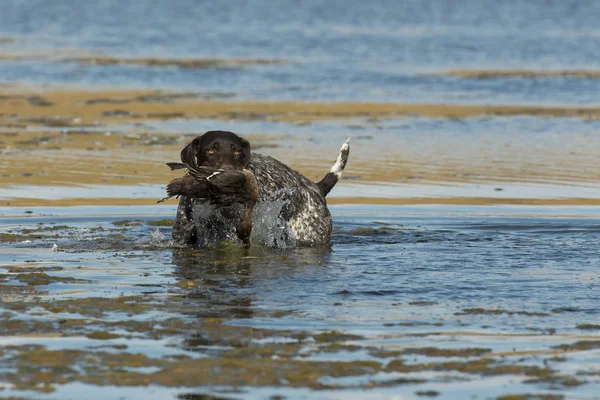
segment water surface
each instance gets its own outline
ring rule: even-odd
[[[600,88],[598,2],[590,1],[326,1],[236,2],[158,1],[102,2],[6,0],[0,20],[0,395],[27,398],[193,398],[382,399],[395,398],[594,399],[600,391],[600,326],[598,322],[599,156]],[[202,250],[175,248],[169,240],[175,205],[153,206],[174,174],[165,167],[193,137],[212,129],[228,129],[248,138],[254,151],[274,156],[314,180],[322,178],[348,136],[352,149],[345,177],[328,197],[335,219],[331,247],[302,249],[252,248],[249,253],[226,244]]]
[[[352,393],[362,393],[372,398],[389,398],[391,393],[416,399],[419,392],[435,391],[443,398],[462,398],[465,392],[485,397],[529,393],[566,393],[577,398],[593,398],[599,386],[597,304],[598,262],[595,246],[600,234],[600,215],[595,207],[567,207],[333,206],[335,229],[332,247],[282,250],[255,247],[248,252],[226,246],[200,250],[174,248],[169,244],[171,207],[105,208],[2,208],[0,263],[2,267],[4,368],[0,371],[9,395],[32,395],[51,398],[75,395],[93,384],[136,386],[114,392],[115,396],[215,394],[224,398],[262,398],[279,395],[289,398],[345,398]],[[179,376],[181,368],[207,368],[226,370],[219,378],[193,378],[191,369]],[[62,365],[55,352],[69,351],[73,361]],[[49,359],[55,367],[50,375],[40,375]],[[256,380],[255,367],[264,372],[268,378]],[[296,377],[300,367],[314,372]],[[93,368],[85,360],[91,356],[97,360]]]

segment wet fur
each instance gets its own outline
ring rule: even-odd
[[[314,246],[328,244],[331,238],[332,228],[332,219],[326,203],[325,197],[341,177],[349,154],[349,146],[347,141],[342,147],[334,165],[320,182],[315,183],[272,157],[254,153],[246,167],[253,172],[259,187],[259,202],[285,200],[285,205],[279,215],[286,222],[290,236],[289,241],[298,246]],[[241,212],[236,204],[230,207],[215,207],[200,199],[187,196],[181,196],[173,232],[173,239],[180,244],[197,244],[203,247],[212,243],[208,242],[231,239],[232,224],[224,227],[223,220],[235,220]],[[200,222],[195,215],[200,207],[213,207],[210,213],[220,213],[219,218],[210,218]],[[208,241],[198,235],[197,224],[213,224],[211,231],[215,232],[215,236]],[[193,152],[188,145],[185,156],[189,163]],[[185,153],[182,152],[182,161]]]

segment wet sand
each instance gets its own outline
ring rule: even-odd
[[[0,101],[0,116],[3,124],[23,124],[43,126],[48,118],[62,118],[63,126],[75,126],[132,120],[184,118],[208,118],[220,120],[259,120],[298,123],[327,120],[376,119],[397,119],[417,116],[433,118],[474,118],[488,116],[522,116],[596,119],[600,118],[600,107],[552,106],[420,104],[367,103],[355,102],[335,102],[331,103],[286,101],[269,102],[257,101],[225,101],[188,98],[171,98],[173,93],[141,90],[121,91],[117,90],[95,91],[60,89],[24,89],[6,89]],[[43,107],[30,101],[31,97],[40,97],[46,102]]]
[[[206,68],[227,68],[260,65],[269,65],[280,64],[284,61],[273,59],[224,59],[212,58],[190,59],[158,58],[122,58],[113,57],[99,56],[97,57],[84,57],[66,58],[61,61],[66,62],[73,62],[86,65],[132,65],[154,67],[168,67],[191,68],[205,69]]]
[[[512,69],[500,69],[480,70],[474,69],[472,70],[452,70],[442,72],[435,74],[441,76],[450,76],[459,78],[476,79],[489,79],[513,77],[530,79],[543,78],[550,78],[563,77],[587,79],[596,79],[600,78],[600,71],[596,70],[572,69],[574,70],[534,70]]]
[[[502,199],[490,197],[457,197],[435,198],[430,197],[412,198],[397,198],[387,197],[383,198],[365,197],[345,197],[341,198],[333,196],[327,199],[329,205],[346,204],[400,205],[521,205],[544,206],[600,206],[600,199],[578,198],[550,199],[534,199],[510,198]],[[56,206],[62,206],[66,207],[79,205],[84,206],[145,206],[155,204],[158,198],[129,198],[125,197],[105,198],[72,198],[58,199],[24,198],[15,197],[10,199],[0,200],[0,205],[4,206],[27,207]],[[177,199],[170,199],[169,204],[177,204]]]
[[[452,121],[495,115],[539,117],[596,118],[600,115],[600,108],[576,107],[482,106],[354,103],[278,102],[207,100],[207,94],[128,90],[84,90],[48,88],[37,90],[14,86],[5,89],[0,97],[0,188],[5,192],[2,203],[19,206],[95,204],[111,205],[132,204],[150,204],[155,200],[150,196],[128,196],[122,191],[113,198],[55,197],[64,188],[115,185],[134,188],[140,185],[164,185],[181,174],[169,170],[163,163],[178,160],[180,150],[200,132],[176,133],[163,131],[152,126],[157,123],[167,124],[185,121],[214,121],[214,129],[229,129],[219,122],[280,124],[278,130],[312,125],[310,130],[326,132],[339,123],[338,131],[351,137],[352,152],[342,185],[346,182],[362,185],[360,192],[366,193],[377,185],[399,184],[419,189],[424,184],[450,188],[444,195],[405,195],[401,186],[396,187],[396,193],[341,196],[334,191],[329,199],[331,204],[529,204],[593,205],[600,204],[593,196],[570,193],[569,185],[590,185],[597,192],[596,183],[600,181],[600,170],[596,165],[600,150],[589,145],[587,137],[570,136],[571,148],[565,148],[561,143],[548,145],[534,141],[518,143],[514,148],[510,141],[494,143],[499,136],[482,137],[476,151],[469,151],[469,143],[427,139],[422,142],[385,136],[388,121],[426,117]],[[327,139],[327,145],[293,136],[237,131],[251,141],[254,150],[271,155],[314,180],[319,180],[329,168],[343,139]],[[556,184],[565,186],[564,194],[542,193],[536,198],[501,193],[503,186],[516,182],[527,184]],[[457,184],[496,185],[498,193],[467,195],[451,188]],[[11,192],[15,188],[52,187],[56,189],[52,198],[25,197]]]
[[[43,60],[51,62],[58,62],[66,59],[77,58],[85,59],[94,57],[95,56],[100,56],[99,51],[71,48],[49,49],[26,48],[22,49],[5,51],[0,54],[0,61],[5,62],[13,62],[33,60]],[[8,38],[3,43],[0,37],[0,45],[7,45],[17,43],[19,39]]]
[[[12,52],[4,52],[0,57],[0,61],[46,60],[54,62],[75,63],[85,66],[128,65],[133,65],[143,67],[175,67],[192,69],[237,68],[265,65],[275,65],[284,63],[286,61],[278,59],[243,58],[170,58],[150,57],[146,58],[114,57],[104,55],[98,51],[89,51],[81,49],[67,49],[67,48],[47,50],[42,49],[28,48],[29,49]],[[0,45],[14,43],[16,40],[9,38],[0,38]]]

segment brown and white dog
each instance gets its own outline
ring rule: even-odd
[[[210,131],[194,139],[181,151],[181,163],[170,163],[172,168],[188,167],[188,175],[171,182],[169,195],[179,195],[180,199],[173,231],[173,238],[176,243],[206,246],[219,241],[239,239],[249,248],[249,244],[244,235],[250,230],[240,232],[242,225],[249,223],[248,209],[254,225],[260,225],[265,232],[280,232],[269,239],[261,238],[265,245],[279,247],[324,245],[329,243],[332,230],[332,220],[325,198],[341,177],[349,155],[349,144],[347,140],[342,146],[335,163],[321,181],[313,182],[272,157],[250,152],[249,142],[229,131]],[[277,216],[266,215],[277,211]],[[276,203],[280,207],[268,207]]]

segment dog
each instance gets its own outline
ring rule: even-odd
[[[167,196],[160,199],[158,203],[165,201],[174,196],[182,196],[204,200],[221,207],[231,207],[238,203],[244,208],[236,229],[237,237],[241,240],[245,248],[250,248],[250,236],[252,229],[252,219],[254,207],[259,197],[258,183],[254,174],[246,168],[250,159],[250,146],[247,141],[230,132],[220,131],[211,131],[199,138],[198,146],[204,149],[200,154],[194,154],[193,150],[194,146],[188,145],[181,156],[183,163],[166,163],[173,170],[186,168],[187,172],[184,176],[171,181],[166,188]]]
[[[272,157],[256,153],[251,154],[249,142],[235,134],[227,131],[210,131],[196,138],[183,149],[180,155],[182,164],[174,163],[176,167],[187,166],[219,169],[227,179],[239,176],[239,171],[249,171],[256,180],[258,191],[258,199],[252,215],[252,224],[260,228],[257,234],[264,245],[275,247],[313,246],[327,245],[330,241],[332,230],[332,220],[325,198],[341,177],[349,156],[349,140],[343,144],[333,165],[325,176],[318,182],[314,182]],[[203,247],[225,240],[234,240],[241,239],[237,233],[240,222],[247,218],[247,208],[244,204],[245,199],[224,203],[210,200],[210,195],[204,196],[192,195],[182,192],[180,198],[172,234],[175,243],[179,245],[196,245]],[[227,184],[219,189],[218,184],[216,191],[227,189]],[[239,195],[244,197],[245,190],[238,190]]]

